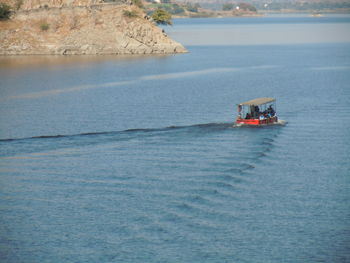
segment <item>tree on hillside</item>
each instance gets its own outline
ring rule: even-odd
[[[132,3],[133,4],[139,7],[139,8],[143,8],[143,4],[141,0],[133,0],[131,1]]]
[[[200,8],[200,4],[198,3],[194,4],[188,3],[186,5],[186,9],[191,12],[197,13],[198,12],[198,8]]]
[[[256,12],[257,10],[253,5],[246,3],[239,3],[238,5],[241,10]]]
[[[229,11],[234,9],[234,4],[230,3],[225,3],[227,4],[223,4],[222,10],[225,11]]]
[[[158,8],[152,15],[153,20],[158,24],[171,25],[172,25],[171,16],[171,14],[164,10],[160,8]]]
[[[10,8],[10,6],[4,3],[0,3],[0,20],[5,20],[9,19],[11,13]]]
[[[173,14],[179,14],[184,13],[185,10],[181,6],[177,4],[173,4],[173,8],[171,12]]]

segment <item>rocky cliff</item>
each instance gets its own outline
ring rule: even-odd
[[[9,21],[0,21],[0,55],[68,54],[146,54],[179,53],[187,52],[185,48],[180,44],[172,40],[144,14],[142,10],[125,0],[119,0],[120,2],[105,3],[98,0],[24,0]],[[21,0],[7,0],[13,7]]]

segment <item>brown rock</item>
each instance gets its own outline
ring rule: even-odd
[[[187,52],[183,46],[167,37],[160,28],[147,19],[141,9],[124,2],[114,3],[100,3],[96,0],[25,0],[22,6],[9,21],[0,21],[0,55],[18,55],[49,54],[56,55],[60,54],[67,55],[94,54],[141,54],[164,53],[182,53]],[[125,10],[136,11],[139,15],[135,17],[128,17],[124,15]]]

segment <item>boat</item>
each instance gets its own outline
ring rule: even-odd
[[[254,126],[277,125],[284,125],[286,122],[282,120],[279,120],[276,111],[276,100],[273,98],[269,98],[263,97],[265,98],[258,98],[244,102],[238,104],[237,107],[238,115],[235,122],[235,126],[241,126],[245,125],[250,126]]]

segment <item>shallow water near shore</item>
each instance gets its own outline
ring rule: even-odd
[[[349,16],[334,16],[319,18],[281,16],[269,18],[175,20],[174,27],[165,29],[169,35],[186,45],[190,53],[178,55],[127,57],[34,57],[0,58],[0,262],[325,262],[350,262],[350,217],[349,144],[350,116],[350,41],[342,34],[349,33]],[[256,97],[276,97],[278,118],[288,121],[288,125],[257,128],[233,127],[236,104]],[[255,43],[253,33],[234,42],[234,35],[248,24],[254,30],[268,32],[272,39]],[[333,29],[340,35],[327,40],[314,35],[314,29],[324,26],[323,30]],[[297,39],[281,41],[280,29],[284,24]],[[206,41],[198,42],[194,36],[199,32],[206,32]],[[304,32],[294,32],[301,23]]]

